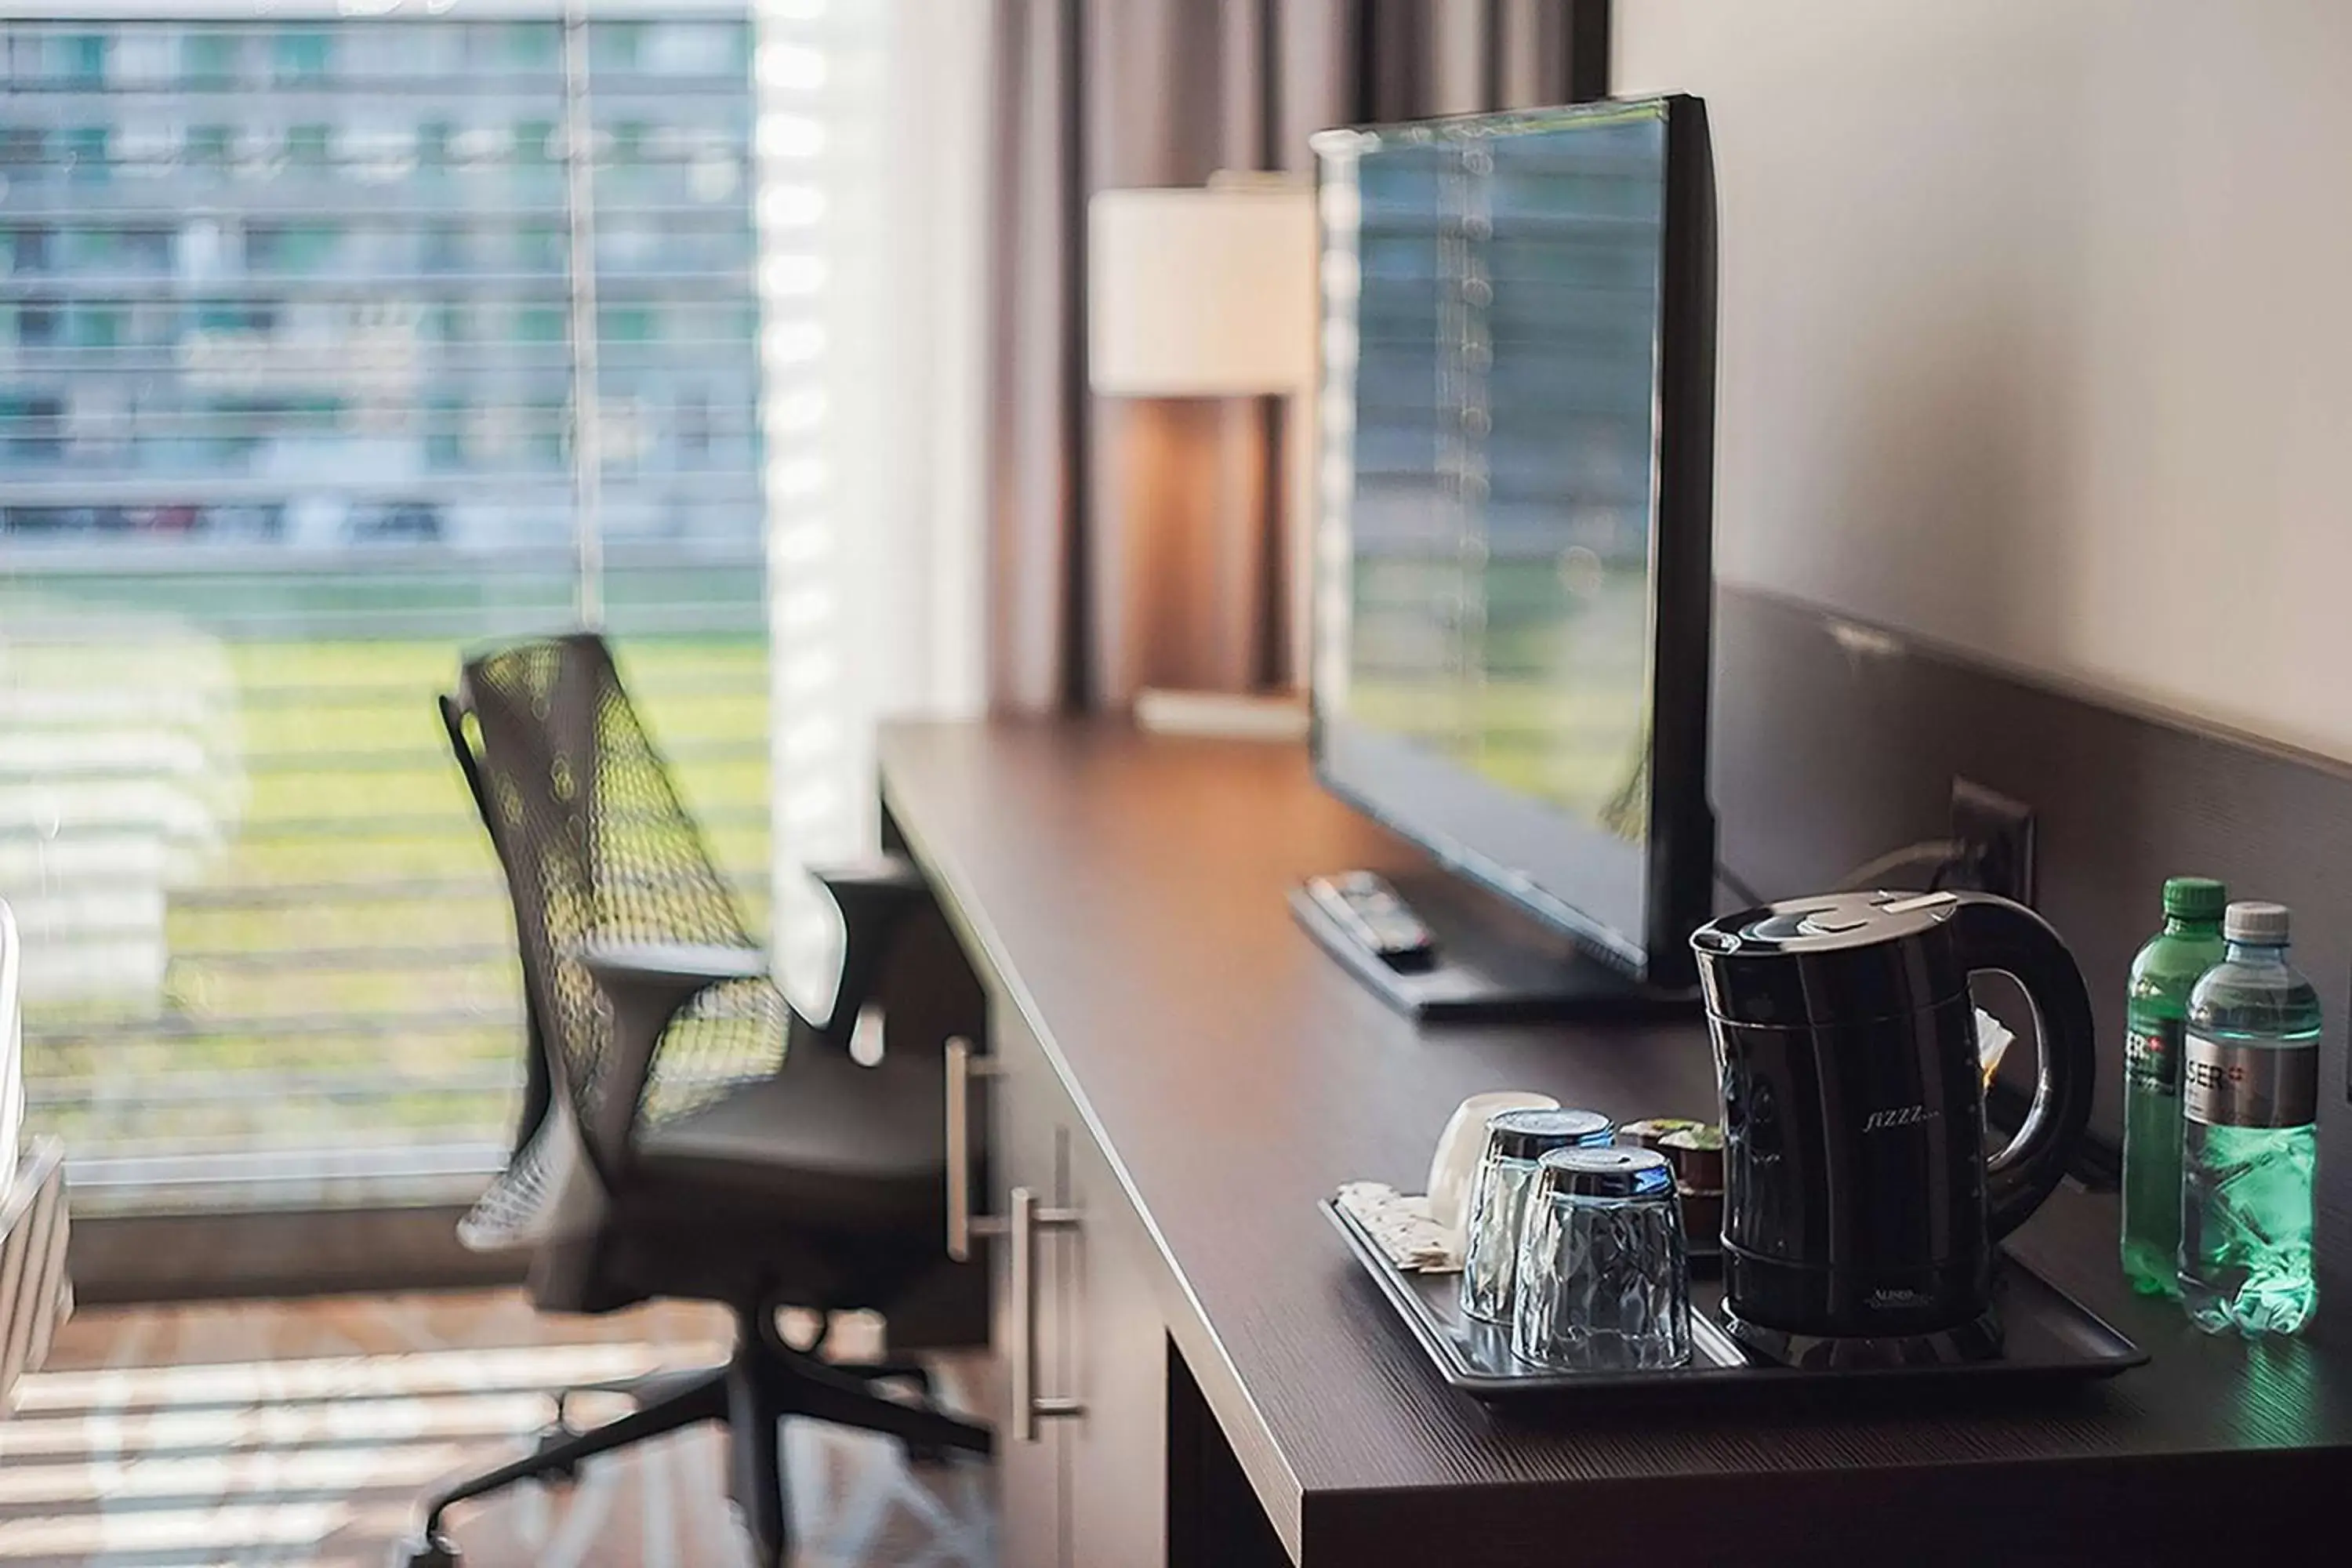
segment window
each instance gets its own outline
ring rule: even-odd
[[[184,157],[185,164],[195,169],[215,171],[226,169],[231,162],[232,132],[227,126],[214,124],[191,127],[187,134]]]
[[[261,447],[266,430],[286,422],[286,405],[270,399],[224,398],[211,405],[198,405],[194,411],[201,435],[199,444],[207,463],[217,471],[234,471],[243,468]]]
[[[0,432],[5,432],[9,460],[21,464],[53,463],[63,457],[64,404],[56,397],[24,397],[0,400]]]
[[[708,457],[711,448],[711,405],[709,396],[698,393],[681,392],[677,405],[674,422],[679,457],[695,461],[686,466],[698,466],[699,460]]]
[[[274,39],[273,60],[275,79],[287,84],[316,83],[326,79],[330,72],[333,53],[333,36],[325,32],[305,30],[281,33]]]
[[[316,276],[331,267],[343,239],[343,231],[338,225],[324,223],[300,224],[257,224],[247,231],[246,247],[248,268],[255,272]]]
[[[520,165],[542,165],[551,161],[556,126],[551,121],[533,119],[518,121],[513,128],[511,144],[513,161]]]
[[[642,343],[653,341],[656,335],[656,325],[653,312],[649,308],[639,306],[604,307],[599,313],[599,330],[601,340],[620,343]]]
[[[429,404],[425,437],[426,464],[432,471],[444,473],[460,471],[467,466],[463,436],[466,419],[465,404],[451,395],[436,395]]]
[[[266,333],[273,330],[276,323],[276,311],[268,307],[225,304],[201,306],[195,313],[195,329],[204,332],[228,332]]]
[[[487,63],[495,70],[512,72],[552,72],[561,68],[562,36],[560,25],[550,23],[516,23],[505,25],[484,36],[489,46]]]
[[[64,35],[56,39],[58,67],[55,73],[67,83],[80,87],[95,87],[102,83],[106,74],[107,39],[103,35]]]
[[[221,89],[235,84],[240,74],[243,37],[215,27],[187,34],[183,42],[184,76],[190,86],[202,89]]]
[[[289,127],[285,141],[285,152],[289,162],[295,164],[317,167],[325,165],[331,161],[331,128],[322,123],[306,123]]]
[[[331,5],[235,4],[190,20],[89,23],[102,67],[89,91],[2,100],[1,353],[16,360],[0,389],[0,613],[16,682],[28,626],[56,639],[45,679],[126,671],[91,700],[163,716],[121,743],[152,773],[124,795],[163,803],[129,826],[67,814],[55,841],[119,865],[121,921],[48,922],[27,958],[56,980],[26,1022],[35,1127],[67,1138],[78,1211],[153,1204],[461,1202],[504,1152],[519,1077],[511,914],[428,707],[467,643],[573,624],[583,599],[609,598],[606,618],[719,857],[760,918],[770,883],[765,522],[755,455],[758,341],[751,272],[678,274],[728,209],[749,224],[745,185],[677,225],[688,163],[670,159],[634,189],[590,181],[599,230],[639,237],[647,264],[597,279],[604,333],[629,346],[592,384],[572,351],[573,232],[558,133],[567,112],[560,0],[403,7],[337,23]],[[604,137],[596,173],[680,146],[743,166],[753,83],[740,54],[667,94],[577,81]],[[99,179],[137,136],[169,128],[179,163],[132,187],[37,190]],[[574,406],[592,407],[617,463],[583,514]],[[0,853],[0,898],[36,898],[25,860]],[[0,787],[0,850],[19,828],[26,790]],[[113,90],[160,58],[175,67],[168,89]],[[69,641],[81,624],[109,628],[105,660]],[[102,528],[165,508],[185,527]],[[580,542],[602,539],[603,575],[582,577]],[[79,800],[71,779],[42,779],[42,796]]]
[[[150,299],[125,307],[125,344],[146,349],[168,346],[175,341],[177,325],[183,313],[175,301]],[[139,401],[139,390],[132,387],[125,415],[126,421]]]
[[[419,235],[419,259],[422,269],[427,272],[447,274],[462,271],[466,266],[466,230],[457,223],[444,223],[426,228]]]
[[[86,349],[110,349],[118,346],[123,340],[125,312],[121,307],[109,305],[88,305],[76,308],[72,317],[72,346]]]
[[[116,233],[117,263],[127,271],[143,275],[165,275],[172,270],[175,232],[173,228],[140,226],[122,228]]]
[[[339,397],[320,395],[289,397],[276,412],[279,424],[285,428],[313,431],[334,431],[342,425],[346,413],[346,404]]]
[[[516,342],[527,344],[562,343],[566,340],[568,329],[567,312],[560,307],[529,306],[519,310],[516,316]]]
[[[5,235],[11,274],[18,276],[37,276],[49,272],[51,265],[53,232],[44,226],[26,226],[0,233]]]
[[[110,133],[108,128],[85,126],[66,132],[66,163],[69,177],[77,184],[94,184],[105,183],[109,177],[109,155]]]
[[[121,255],[119,232],[103,227],[87,226],[64,229],[60,237],[61,265],[58,270],[62,276],[76,277],[120,271]]]
[[[562,470],[569,465],[569,436],[562,420],[546,417],[543,413],[530,421],[525,445],[528,466],[541,471]]]
[[[626,74],[642,68],[646,38],[651,29],[647,23],[609,21],[592,24],[590,30],[591,70]]]
[[[565,269],[568,236],[565,230],[550,224],[528,224],[517,226],[513,238],[515,269],[527,273],[561,273]]]

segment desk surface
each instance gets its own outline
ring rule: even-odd
[[[881,743],[885,803],[968,941],[1022,1008],[1160,1246],[1176,1339],[1275,1525],[1302,1561],[1344,1561],[1365,1543],[1557,1542],[1611,1519],[1612,1538],[1674,1537],[1696,1504],[1750,1545],[1853,1530],[1901,1530],[1912,1544],[2003,1538],[2121,1549],[2149,1519],[2144,1542],[2165,1543],[2163,1497],[2199,1476],[2245,1487],[2209,1509],[2253,1523],[2308,1492],[2315,1520],[2335,1512],[2325,1481],[2352,1479],[2352,1303],[2330,1300],[2309,1339],[2261,1348],[2200,1337],[2171,1307],[2131,1298],[2114,1262],[2115,1199],[2062,1190],[2013,1241],[2019,1254],[2152,1351],[2154,1363],[2105,1384],[1993,1398],[1957,1389],[1825,1403],[1760,1397],[1735,1406],[1615,1404],[1521,1425],[1450,1392],[1418,1358],[1314,1206],[1345,1180],[1367,1176],[1416,1188],[1443,1121],[1463,1096],[1498,1086],[1537,1089],[1623,1116],[1710,1112],[1712,1079],[1700,1024],[1418,1030],[1354,983],[1292,923],[1284,895],[1304,875],[1357,865],[1411,870],[1426,859],[1318,790],[1297,747],[1143,737],[1123,724],[997,724],[892,727]]]

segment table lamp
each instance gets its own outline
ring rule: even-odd
[[[1276,626],[1276,551],[1287,554],[1293,668],[1303,671],[1307,455],[1316,363],[1318,237],[1313,191],[1307,184],[1276,174],[1220,174],[1205,187],[1100,191],[1089,203],[1088,363],[1091,390],[1102,396],[1155,398],[1271,396],[1286,399],[1281,423],[1268,427],[1285,499],[1267,542],[1269,569],[1261,574],[1260,623]],[[1278,736],[1303,733],[1306,714],[1295,697],[1144,689],[1137,698],[1137,720],[1147,728]]]

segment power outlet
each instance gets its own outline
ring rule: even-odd
[[[2030,906],[2035,902],[2035,832],[2033,814],[2029,806],[1964,777],[1953,778],[1951,802],[1951,837],[1965,847],[1977,888]]]

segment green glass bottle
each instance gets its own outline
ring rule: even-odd
[[[2223,883],[2205,877],[2177,877],[2165,882],[2162,897],[2164,928],[2138,952],[2129,973],[2125,1062],[2121,1261],[2133,1289],[2147,1295],[2176,1295],[2181,1205],[2182,1134],[2179,1091],[2187,1007],[2194,983],[2225,956],[2221,923],[2227,899]]]
[[[2223,921],[2227,956],[2198,982],[2190,995],[2182,1062],[2183,1173],[2179,1275],[2186,1306],[2197,1326],[2210,1332],[2233,1328],[2246,1335],[2296,1333],[2307,1323],[2317,1303],[2314,1248],[2318,1060],[2323,1011],[2314,985],[2288,963],[2290,912],[2275,903],[2230,904]]]

